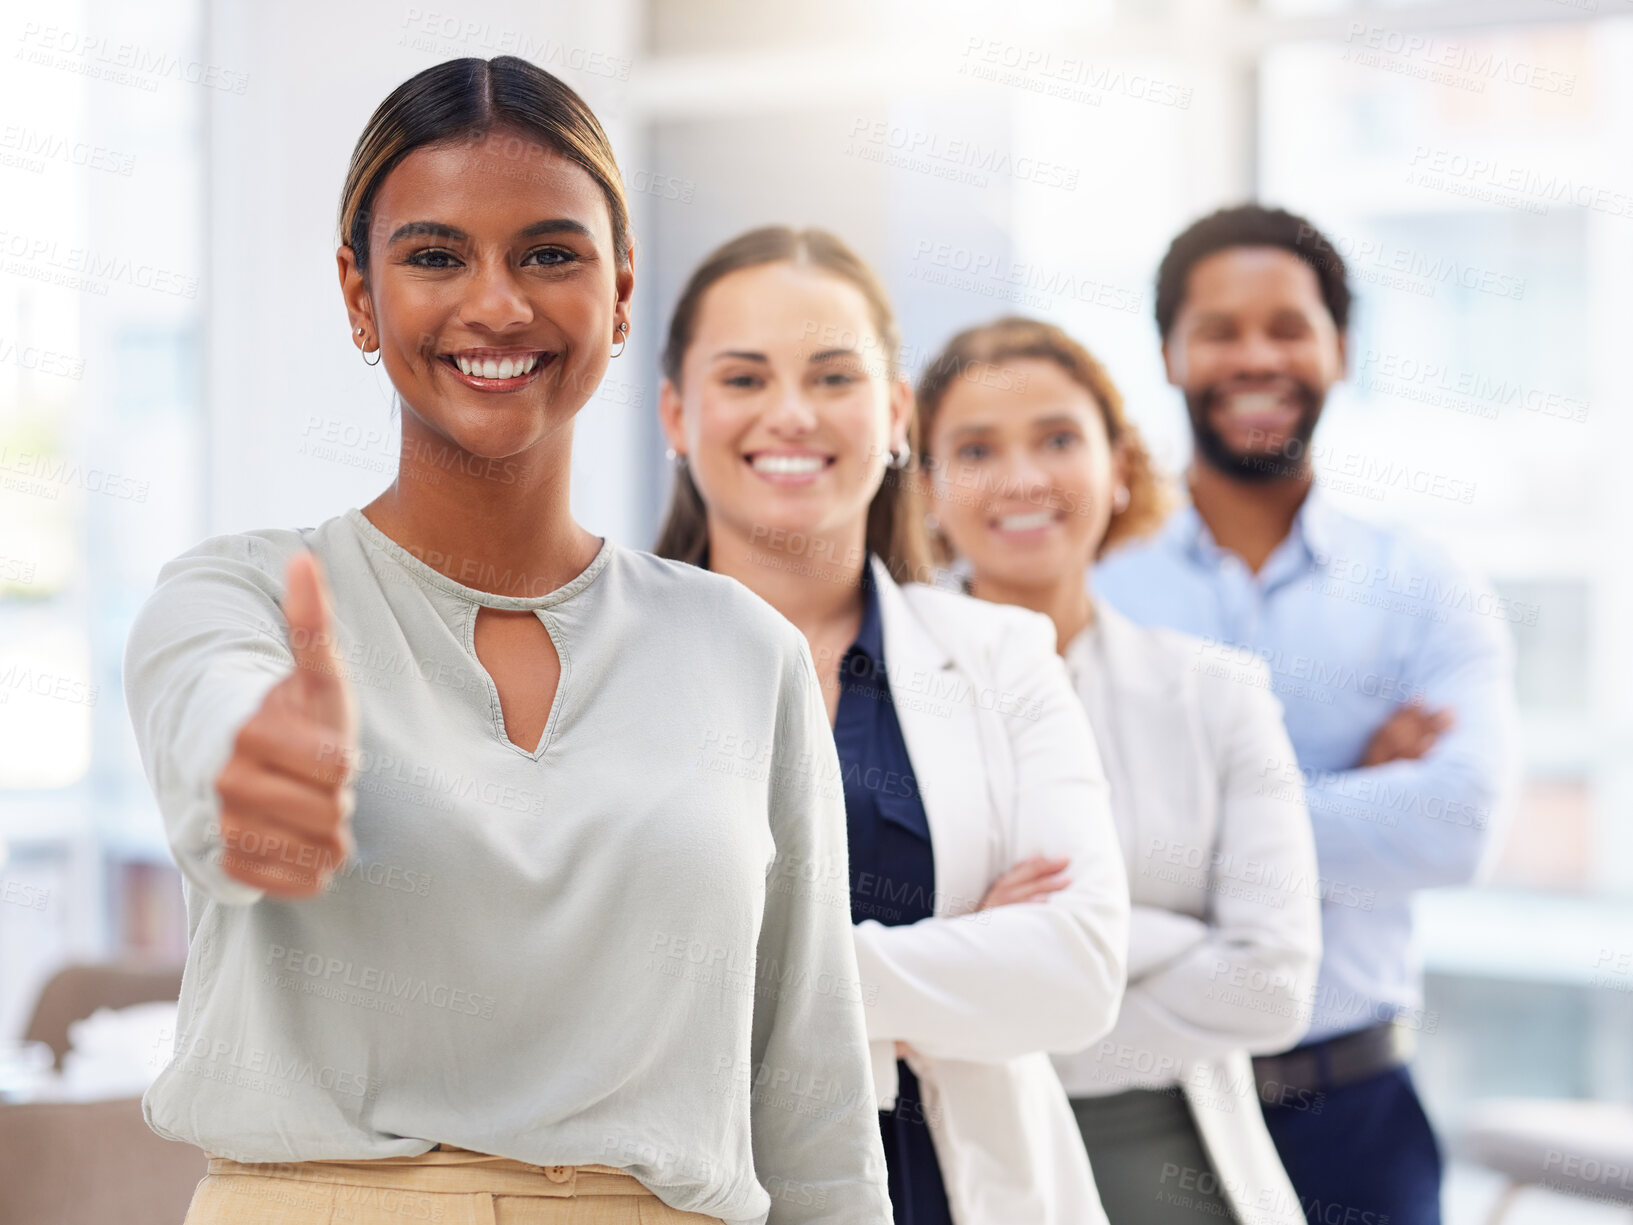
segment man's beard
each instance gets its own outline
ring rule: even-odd
[[[1310,444],[1324,404],[1324,394],[1304,383],[1295,383],[1293,391],[1300,403],[1297,423],[1278,448],[1272,451],[1242,454],[1231,450],[1220,432],[1211,424],[1210,413],[1220,397],[1216,388],[1184,393],[1196,452],[1213,468],[1234,479],[1248,483],[1264,483],[1303,475],[1308,469]]]

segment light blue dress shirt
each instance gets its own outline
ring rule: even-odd
[[[1297,760],[1263,763],[1263,787],[1305,787],[1321,873],[1324,957],[1310,1004],[1308,1043],[1389,1019],[1432,1033],[1438,1018],[1421,1007],[1420,969],[1411,938],[1411,893],[1425,887],[1466,884],[1476,876],[1503,820],[1519,772],[1510,621],[1536,617],[1534,608],[1505,601],[1456,563],[1444,550],[1409,532],[1365,523],[1337,510],[1313,486],[1287,534],[1255,575],[1238,555],[1220,548],[1192,505],[1184,506],[1153,539],[1115,550],[1093,570],[1094,592],[1138,623],[1172,627],[1204,638],[1195,667],[1223,667],[1219,645],[1245,647],[1267,661]],[[1424,758],[1356,768],[1374,731],[1411,697],[1454,711],[1455,722]]]

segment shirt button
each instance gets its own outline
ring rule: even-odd
[[[567,1166],[553,1166],[545,1168],[546,1177],[551,1181],[557,1183],[567,1183],[572,1177],[572,1168]]]

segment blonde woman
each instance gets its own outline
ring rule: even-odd
[[[1116,389],[1098,361],[1056,326],[1010,317],[957,334],[928,367],[917,389],[917,413],[943,560],[954,558],[973,595],[1046,613],[1099,741],[1133,901],[1128,989],[1115,1027],[1101,1042],[1054,1060],[1073,1104],[1112,1225],[1165,1225],[1227,1219],[1295,1225],[1305,1219],[1262,1120],[1248,1056],[1290,1046],[1305,1029],[1320,949],[1319,886],[1311,832],[1301,795],[1265,775],[1265,763],[1291,760],[1288,739],[1263,663],[1175,632],[1138,627],[1089,592],[1089,565],[1106,547],[1157,526],[1163,510],[1162,492]]]
[[[678,465],[673,500],[657,551],[736,578],[798,626],[810,644],[837,744],[849,833],[849,896],[897,1225],[1078,1225],[1103,1220],[1068,1105],[1045,1052],[1090,1042],[1109,1028],[1122,992],[1128,899],[1092,733],[1052,647],[1053,627],[1039,614],[989,605],[909,579],[929,575],[921,512],[900,468],[911,456],[911,392],[897,365],[898,336],[888,301],[868,265],[831,233],[770,227],[737,236],[701,262],[679,296],[665,350],[659,413]]]
[[[572,424],[628,336],[634,262],[619,170],[596,118],[564,83],[517,57],[440,63],[399,86],[373,114],[353,153],[341,205],[340,282],[357,350],[384,363],[403,405],[398,479],[375,500],[309,527],[216,536],[166,564],[126,651],[126,698],[185,886],[191,935],[174,1056],[143,1100],[148,1124],[211,1155],[186,1224],[400,1219],[519,1222],[881,1222],[889,1210],[847,907],[806,882],[812,865],[844,864],[843,801],[824,781],[838,768],[805,640],[735,583],[594,537],[568,511]],[[761,745],[757,769],[742,770],[725,745]]]

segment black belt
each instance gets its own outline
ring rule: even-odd
[[[1392,1022],[1383,1023],[1302,1046],[1279,1055],[1255,1057],[1252,1061],[1262,1100],[1271,1103],[1288,1100],[1287,1095],[1335,1090],[1365,1080],[1407,1063],[1414,1047],[1410,1030]]]

